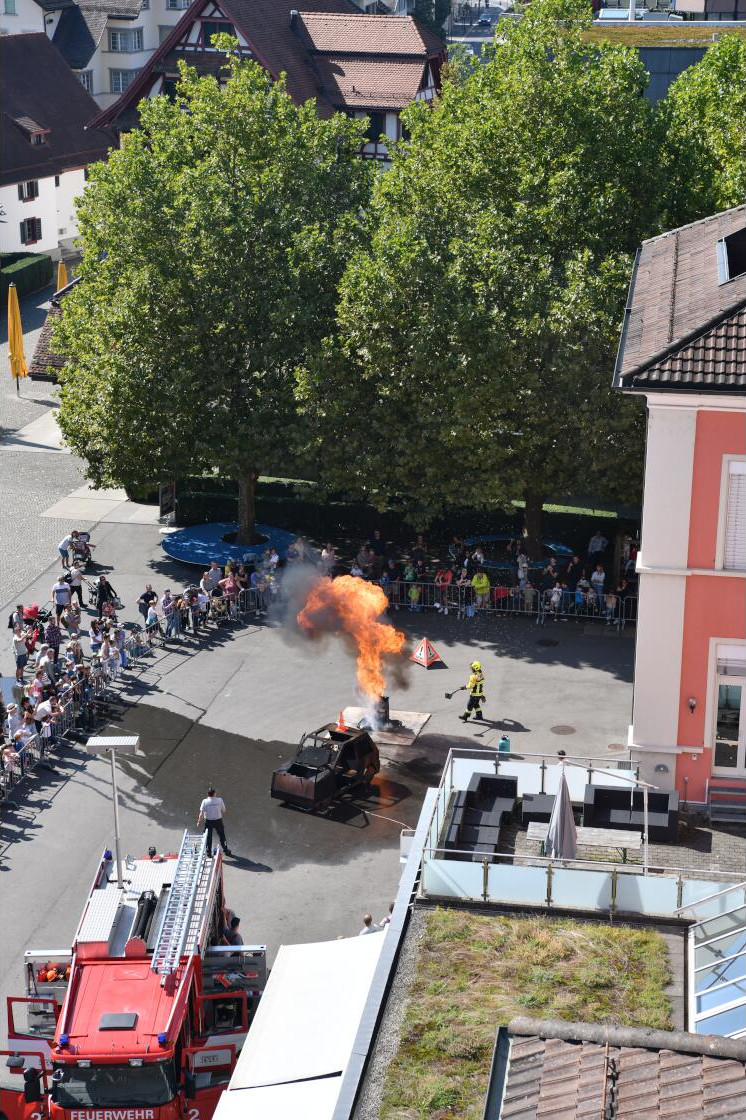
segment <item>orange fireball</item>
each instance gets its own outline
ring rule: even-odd
[[[351,576],[345,575],[332,580],[319,581],[312,589],[297,619],[301,627],[310,632],[328,632],[346,635],[355,643],[357,657],[357,676],[360,689],[368,698],[380,698],[385,692],[385,680],[383,669],[383,656],[401,654],[406,640],[405,635],[389,624],[380,620],[388,605],[387,597],[380,587]]]

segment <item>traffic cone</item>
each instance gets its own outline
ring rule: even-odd
[[[343,732],[349,730],[345,722],[343,712],[341,709],[338,716],[337,730],[338,730]]]
[[[437,662],[444,664],[443,660],[427,638],[423,638],[410,658],[410,660],[428,669],[432,665]]]

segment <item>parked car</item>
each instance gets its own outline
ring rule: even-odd
[[[516,571],[515,551],[508,552],[507,544],[517,538],[510,534],[483,534],[465,538],[464,545],[471,551],[481,544],[485,554],[484,567],[488,569],[508,571]],[[543,539],[541,543],[541,559],[529,561],[529,570],[541,571],[553,556],[560,564],[569,561],[575,551],[567,546],[555,541]]]
[[[488,17],[480,17],[477,22],[477,26],[490,28],[492,25],[491,19]]]

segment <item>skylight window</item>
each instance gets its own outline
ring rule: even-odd
[[[725,237],[718,242],[718,276],[719,284],[724,284],[746,273],[746,226]]]

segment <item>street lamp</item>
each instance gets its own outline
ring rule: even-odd
[[[117,753],[126,754],[136,754],[139,747],[139,736],[108,736],[104,735],[89,737],[84,747],[88,753],[95,755],[109,753],[110,758],[114,813],[114,827],[117,882],[119,889],[123,889],[122,865],[120,850],[119,816],[118,807],[118,792],[116,780],[115,757]]]

